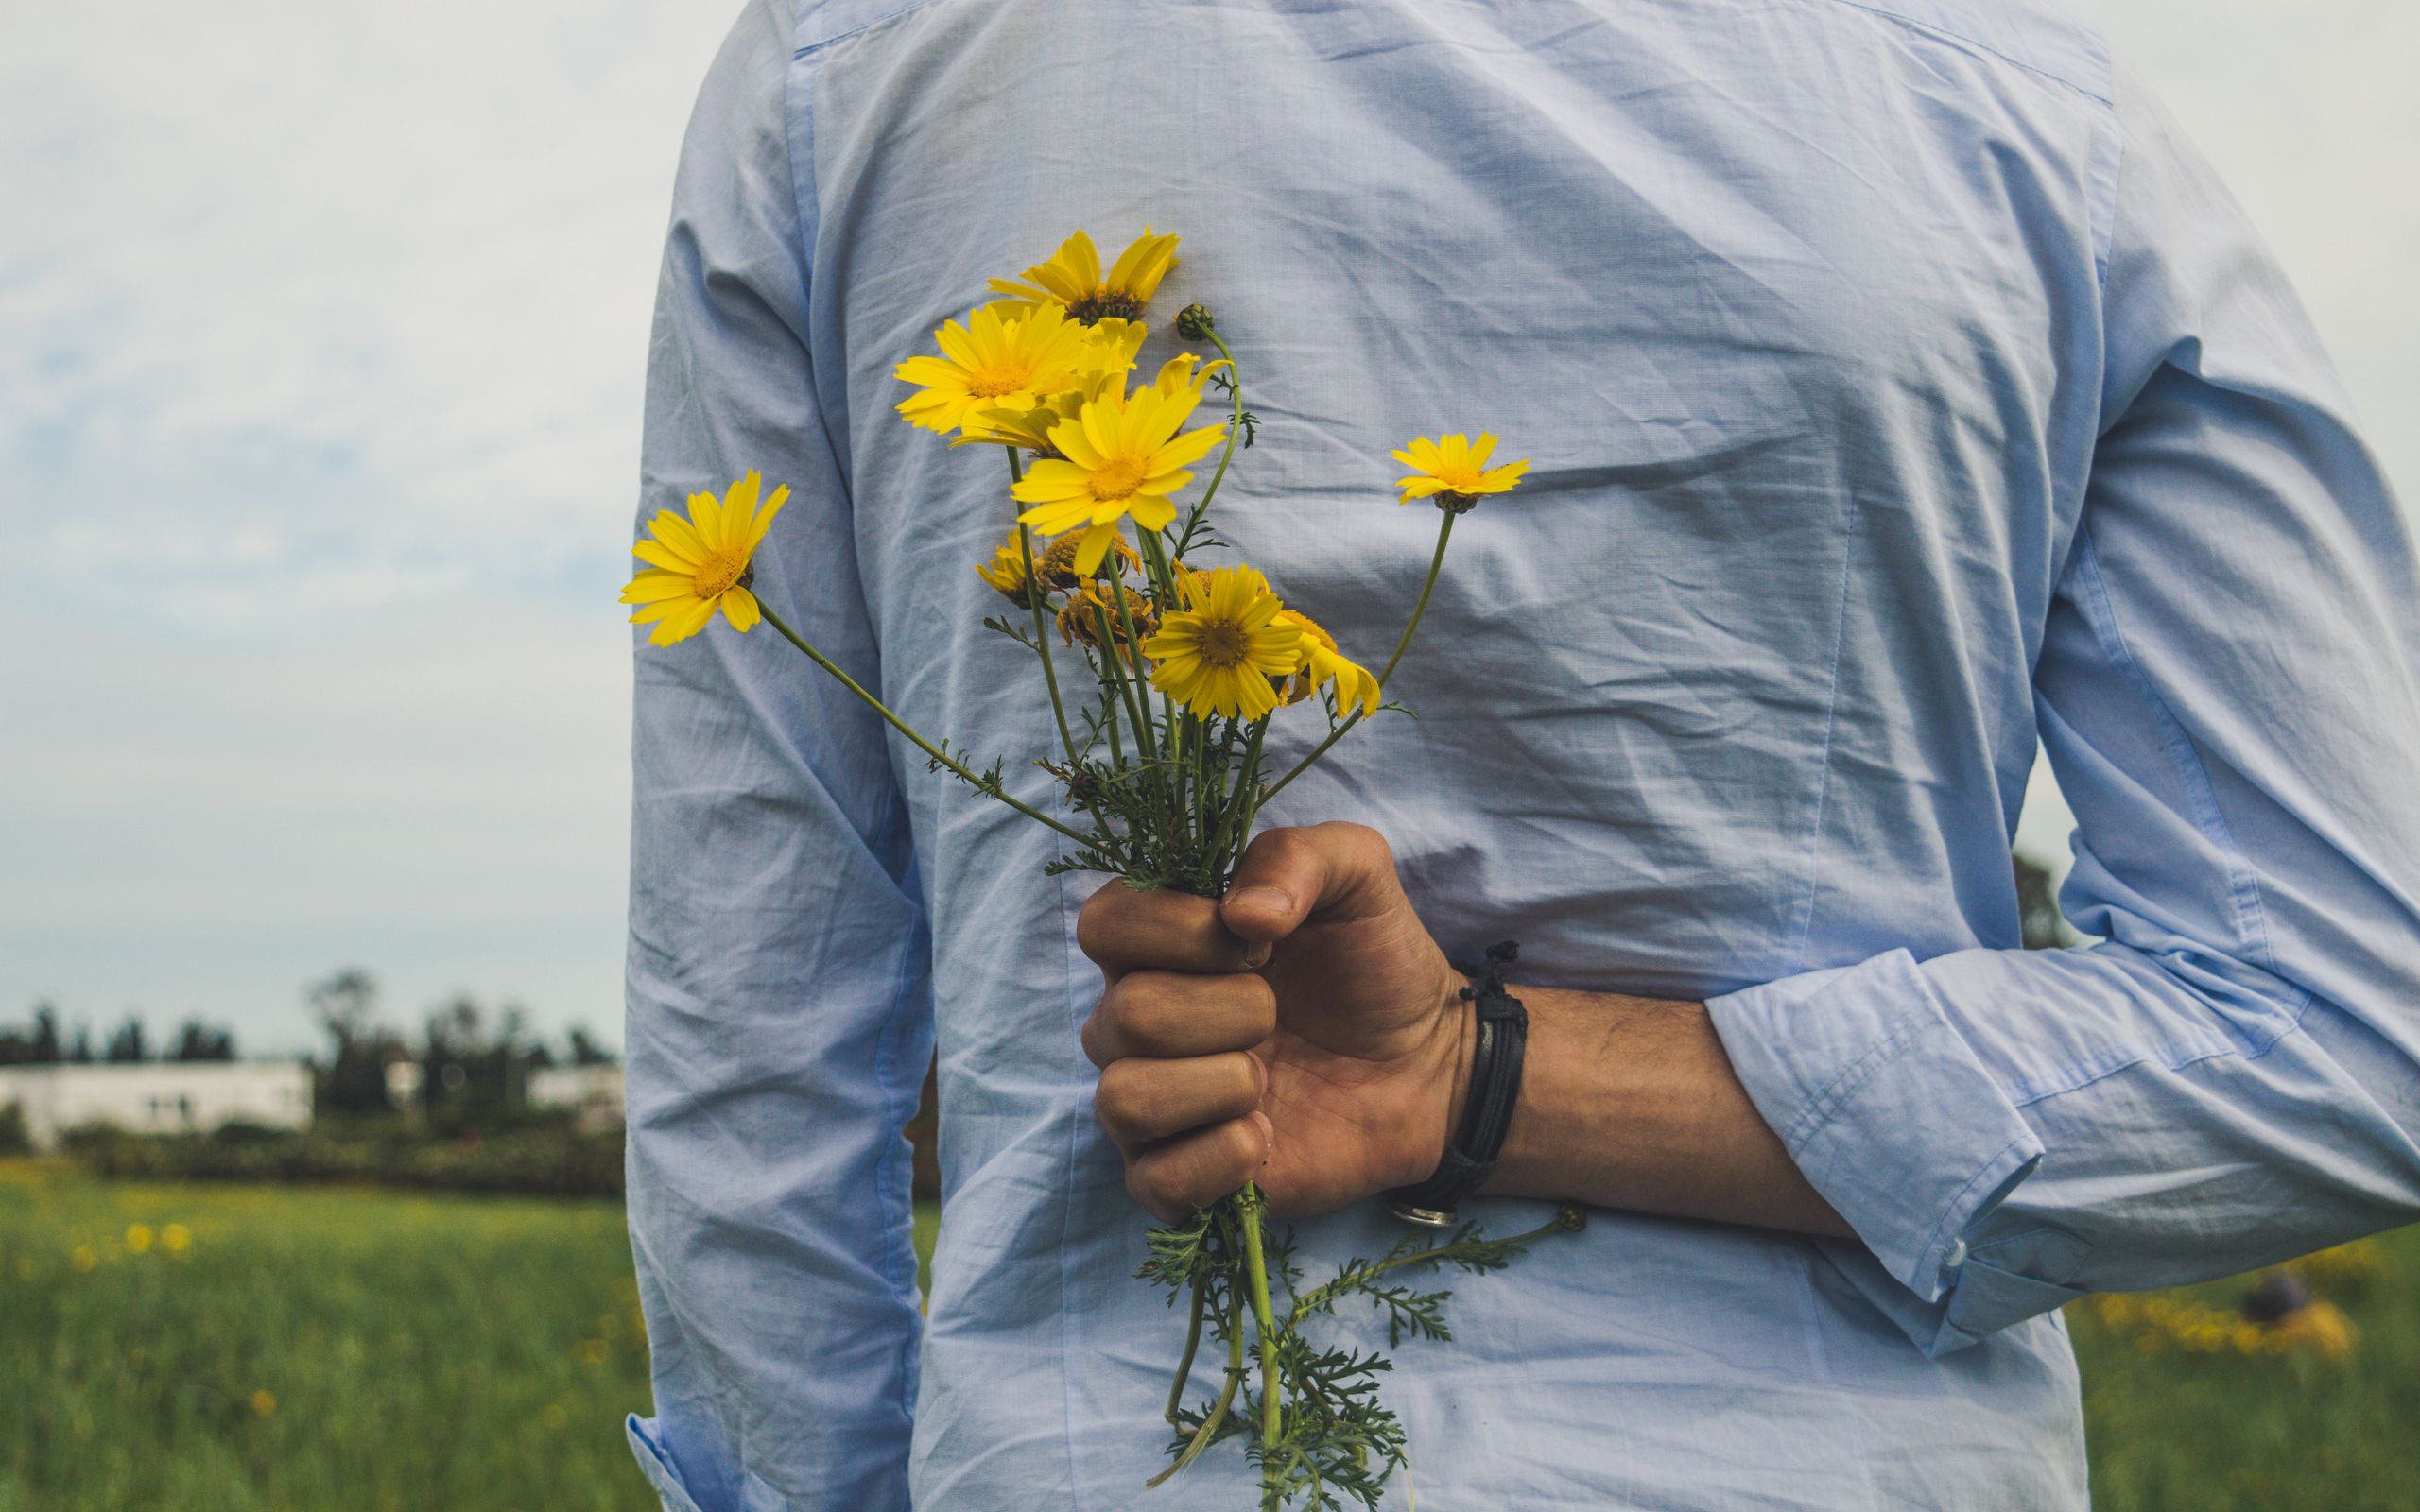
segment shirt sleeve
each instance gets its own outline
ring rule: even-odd
[[[2167,114],[2121,74],[2117,114],[2124,145],[2104,296],[2105,406],[2080,524],[2049,611],[2033,682],[2040,738],[2080,823],[2064,908],[2100,947],[2048,952],[1974,950],[1919,961],[1904,951],[1715,999],[1709,1010],[1749,1092],[1809,1178],[1861,1237],[1868,1293],[1930,1352],[1951,1349],[2089,1292],[2212,1280],[2420,1217],[2420,591],[2411,533],[2292,290],[2245,217]]]
[[[628,1425],[640,1465],[672,1512],[902,1510],[920,1318],[910,1233],[909,1151],[900,1133],[914,1109],[931,1041],[928,950],[905,813],[878,720],[765,626],[743,636],[719,620],[691,640],[636,650],[631,878],[627,990],[629,1223],[652,1354],[655,1418]],[[812,266],[808,122],[787,105],[798,85],[784,0],[758,0],[739,21],[706,78],[683,150],[653,328],[645,412],[641,519],[756,469],[793,496],[755,558],[755,590],[869,688],[880,688],[880,662],[858,580],[847,473],[828,439],[805,321]]]

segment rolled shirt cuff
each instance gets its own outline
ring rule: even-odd
[[[2043,1143],[1955,1026],[1912,955],[1899,949],[1852,967],[1811,971],[1708,1000],[1711,1021],[1746,1091],[1809,1183],[1838,1211],[1887,1272],[1924,1303],[1937,1303],[1955,1282],[1971,1232],[2041,1163]],[[1919,1337],[1927,1348],[1956,1341]]]

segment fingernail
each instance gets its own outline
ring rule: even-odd
[[[1264,1167],[1269,1163],[1273,1150],[1274,1135],[1273,1124],[1266,1114],[1256,1109],[1250,1116],[1261,1130],[1264,1141],[1264,1151],[1260,1163]]]
[[[1263,885],[1253,885],[1231,892],[1226,899],[1226,902],[1284,914],[1291,911],[1291,900],[1289,895],[1275,887]]]
[[[1245,969],[1256,970],[1267,963],[1271,956],[1273,946],[1269,942],[1256,942],[1249,948],[1244,958]]]

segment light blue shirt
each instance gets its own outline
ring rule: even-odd
[[[1390,647],[1426,568],[1435,514],[1392,503],[1391,450],[1415,435],[1495,429],[1529,479],[1468,518],[1392,695],[1418,710],[1361,728],[1265,817],[1364,821],[1390,836],[1421,915],[1452,954],[1514,937],[1529,981],[1704,1000],[1754,1101],[1862,1244],[1612,1212],[1456,1291],[1452,1345],[1405,1344],[1385,1388],[1411,1440],[1389,1504],[1473,1509],[2082,1507],[2086,1494],[2076,1370],[2057,1308],[2088,1289],[2152,1287],[2237,1271],[2420,1216],[2420,691],[2412,539],[2287,281],[2207,166],[2083,26],[2026,0],[759,0],[712,68],[683,155],[651,353],[642,513],[757,468],[795,493],[758,562],[756,590],[922,729],[1008,760],[1012,791],[1046,802],[1049,719],[1026,652],[979,627],[1000,603],[975,575],[1011,518],[1002,459],[903,424],[892,367],[1080,225],[1113,251],[1147,224],[1184,235],[1142,369],[1176,350],[1173,312],[1201,299],[1236,349],[1260,430],[1219,497],[1225,534],[1365,662]],[[654,1352],[656,1410],[632,1441],[678,1512],[1243,1509],[1251,1475],[1233,1443],[1148,1496],[1184,1318],[1131,1276],[1144,1250],[1076,1035],[1100,987],[1072,931],[1096,877],[1042,875],[1056,837],[942,777],[776,637],[713,630],[638,657],[629,1026],[631,1229]],[[2008,850],[2038,741],[2080,819],[2065,907],[2097,948],[2022,952]],[[938,1044],[946,1215],[920,1326],[903,1125]],[[1393,1242],[1397,1223],[1371,1204],[1298,1227],[1307,1270]],[[1474,1203],[1498,1232],[1541,1222],[1542,1203]]]

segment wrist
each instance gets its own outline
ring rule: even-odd
[[[1392,1169],[1379,1191],[1424,1182],[1437,1170],[1461,1122],[1470,1091],[1471,1068],[1477,1034],[1477,1018],[1471,1003],[1463,996],[1471,979],[1441,959],[1431,1025],[1412,1113]]]

